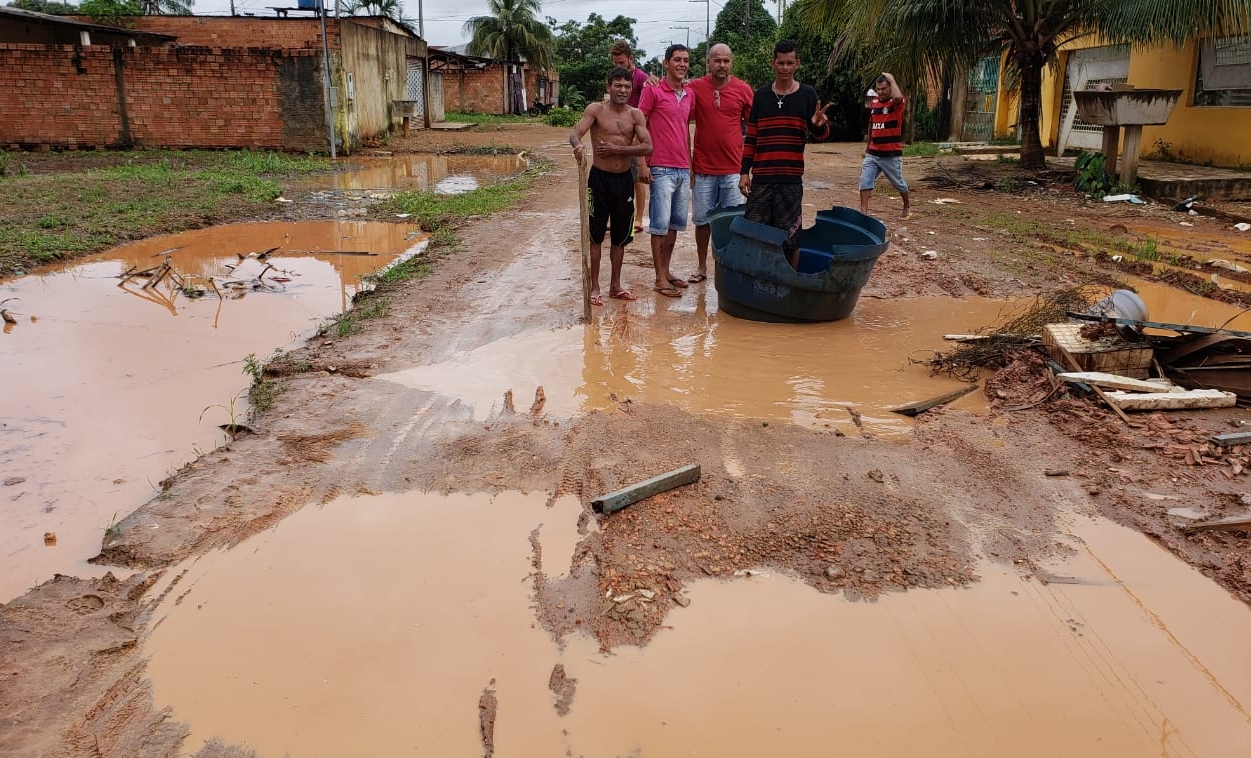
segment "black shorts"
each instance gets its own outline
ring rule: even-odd
[[[788,235],[782,246],[784,251],[788,253],[798,250],[802,208],[803,184],[754,184],[747,199],[744,217],[749,220],[784,230]]]
[[[589,228],[591,241],[602,245],[608,226],[612,231],[610,244],[615,247],[624,247],[633,239],[635,214],[634,201],[634,185],[629,170],[619,173],[607,172],[592,166],[588,178]]]

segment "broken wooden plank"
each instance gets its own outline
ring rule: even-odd
[[[1107,388],[1132,391],[1147,392],[1155,392],[1175,386],[1166,380],[1162,382],[1157,381],[1136,379],[1103,372],[1063,372],[1058,374],[1058,378],[1065,381],[1092,384]]]
[[[1209,438],[1210,442],[1218,446],[1229,446],[1247,444],[1251,444],[1251,432],[1239,432],[1220,435],[1214,435]]]
[[[1097,386],[1090,385],[1091,390],[1112,410],[1127,424],[1130,423],[1129,419],[1118,405],[1114,403],[1104,391]],[[1071,353],[1061,344],[1056,344],[1056,349],[1073,370],[1081,371],[1081,367]]]
[[[890,411],[908,416],[915,416],[934,407],[951,402],[972,392],[978,388],[978,383],[971,383],[957,390],[927,400],[919,401],[894,408]]]
[[[592,500],[591,505],[595,512],[608,514],[646,498],[677,487],[698,481],[701,473],[700,466],[696,464],[690,464],[626,487]]]
[[[1148,393],[1112,391],[1105,394],[1109,401],[1115,403],[1120,410],[1167,410],[1200,409],[1232,407],[1237,404],[1237,396],[1233,393],[1209,389],[1198,389]]]
[[[1211,531],[1215,530],[1222,531],[1251,531],[1251,515],[1245,514],[1243,515],[1224,518],[1212,521],[1194,523],[1183,527],[1183,532],[1189,534],[1202,531]]]

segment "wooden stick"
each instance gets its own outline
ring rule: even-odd
[[[579,199],[581,248],[581,262],[583,286],[583,314],[586,322],[590,324],[592,317],[592,310],[590,296],[591,283],[590,266],[589,204],[587,183],[589,171],[588,162],[584,151],[579,161],[579,175],[577,191]]]
[[[1131,423],[1128,417],[1107,395],[1102,389],[1097,386],[1091,385],[1091,388],[1097,396],[1123,420],[1127,425]],[[1073,370],[1081,373],[1083,370],[1074,357],[1061,345],[1056,345],[1059,351]]]
[[[1251,516],[1243,515],[1205,522],[1195,523],[1182,528],[1186,535],[1202,531],[1235,531],[1242,530],[1251,531]]]
[[[908,416],[915,416],[934,407],[948,403],[972,392],[978,388],[977,383],[971,383],[959,389],[931,399],[912,403],[891,409],[892,412]]]
[[[1218,446],[1229,446],[1236,445],[1251,444],[1251,432],[1239,432],[1220,435],[1216,435],[1209,438],[1210,442]]]
[[[685,484],[689,484],[699,480],[701,471],[699,464],[691,464],[599,497],[591,501],[592,507],[596,512],[607,514],[621,509],[638,501]]]

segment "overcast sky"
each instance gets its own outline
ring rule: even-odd
[[[722,8],[725,0],[692,1],[688,0],[542,0],[542,19],[551,16],[562,22],[572,19],[584,24],[590,13],[597,13],[609,20],[620,14],[637,19],[634,28],[640,47],[646,52],[639,56],[641,61],[659,55],[669,42],[688,43],[693,46],[704,41],[707,11],[715,27],[715,18]],[[454,45],[467,41],[461,29],[468,19],[487,13],[487,0],[422,0],[421,7],[427,41],[434,45]],[[236,12],[259,15],[273,15],[272,7],[295,7],[298,0],[234,0]],[[192,10],[199,15],[229,15],[232,0],[195,0]],[[419,12],[419,0],[403,0],[406,16],[416,20]],[[766,7],[775,12],[774,2],[766,2]],[[325,0],[329,6],[334,0]]]

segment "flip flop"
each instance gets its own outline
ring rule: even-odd
[[[637,296],[628,289],[624,289],[614,292],[609,293],[611,298],[629,301],[637,300]]]
[[[590,303],[594,306],[603,306],[603,299],[601,294],[597,293],[590,296]]]
[[[671,285],[678,288],[684,288],[689,287],[687,283],[684,279],[673,277],[675,278],[669,278],[668,280]]]
[[[704,282],[707,278],[706,274],[700,273],[696,273],[691,276],[688,281],[693,284],[698,283]]]
[[[671,286],[665,286],[663,287],[654,287],[654,291],[664,296],[675,298],[681,297],[681,292],[678,288]]]

